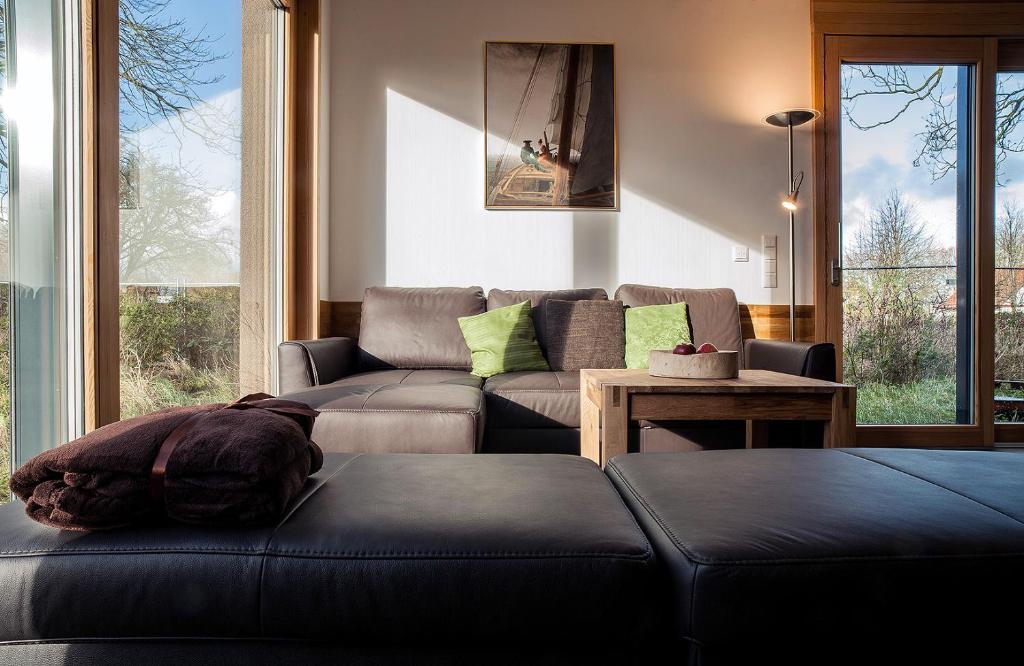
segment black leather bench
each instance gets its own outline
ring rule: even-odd
[[[287,518],[271,528],[229,530],[166,526],[88,534],[60,532],[29,522],[19,505],[0,507],[0,664],[103,663],[403,664],[644,663],[739,663],[844,663],[859,655],[861,663],[879,663],[893,643],[916,656],[936,652],[944,663],[956,649],[980,653],[1014,645],[1024,581],[1024,455],[995,452],[769,449],[626,455],[610,462],[607,478],[587,459],[561,456],[329,455]]]
[[[629,663],[637,651],[625,649],[656,634],[654,557],[648,541],[606,477],[589,460],[567,456],[511,455],[478,456],[329,454],[291,513],[279,525],[258,529],[207,529],[175,525],[87,534],[56,531],[29,521],[18,504],[0,507],[0,642],[0,663],[77,663],[91,658],[103,663],[138,663],[139,654],[149,654],[146,663],[242,660],[246,663],[278,663],[290,653],[300,663],[360,663],[383,658],[409,664],[409,654],[461,655],[469,663],[528,662],[550,655],[556,664],[598,649],[604,657],[622,647]],[[608,646],[608,629],[616,639]]]
[[[911,653],[949,656],[958,649],[978,653],[1015,644],[1019,622],[1017,612],[1024,589],[1024,455],[1002,452],[895,450],[761,450],[619,456],[606,469],[650,538],[671,587],[673,636],[691,642],[691,663],[755,663],[769,655],[818,657],[828,664],[859,654],[875,664],[893,645]]]

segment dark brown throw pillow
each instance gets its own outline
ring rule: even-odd
[[[545,317],[548,361],[553,370],[574,371],[588,369],[625,368],[624,352],[625,344],[624,317],[623,307],[620,301],[587,300],[575,301],[547,300]]]

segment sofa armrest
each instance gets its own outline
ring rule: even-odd
[[[282,342],[278,348],[278,389],[280,394],[286,394],[302,389],[331,383],[354,372],[356,342],[354,338],[342,337],[309,340]]]
[[[753,339],[745,341],[745,352],[746,368],[768,370],[829,381],[836,381],[836,359],[834,346],[830,343],[814,343]]]

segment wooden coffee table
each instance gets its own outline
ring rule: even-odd
[[[825,423],[824,447],[854,446],[856,389],[852,386],[763,370],[741,370],[737,379],[676,379],[650,376],[646,370],[598,370],[581,370],[581,454],[603,466],[615,456],[626,453],[629,422],[643,420],[743,420],[747,422],[747,448],[759,444],[759,422],[775,420],[796,421],[821,421]]]

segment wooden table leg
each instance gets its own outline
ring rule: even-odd
[[[840,387],[834,392],[833,396],[831,421],[826,421],[823,446],[829,448],[850,447],[855,446],[856,418],[856,389],[851,387]]]
[[[768,423],[762,421],[750,420],[746,420],[746,448],[748,449],[764,447],[768,445]]]
[[[600,466],[604,468],[608,461],[616,456],[627,453],[628,440],[629,410],[629,395],[625,388],[620,386],[610,386],[604,388],[602,394],[600,446]]]
[[[582,390],[580,394],[581,408],[581,430],[580,434],[581,446],[581,455],[601,465],[600,447],[601,408],[591,400],[586,390]]]

